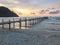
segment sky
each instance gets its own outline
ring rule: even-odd
[[[8,8],[16,13],[18,14],[16,15],[23,16],[60,16],[60,0],[0,0],[0,6],[4,6]]]

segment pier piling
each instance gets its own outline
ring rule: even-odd
[[[20,30],[22,25],[21,24],[21,17],[19,20],[19,26]]]

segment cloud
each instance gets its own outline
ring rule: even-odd
[[[8,5],[13,5],[14,6],[15,5],[16,7],[16,4],[19,4],[19,1],[13,0],[0,0],[1,5],[2,4],[6,5],[10,6]]]
[[[35,15],[36,13],[35,12],[31,12],[31,14]]]
[[[22,6],[27,7],[34,7],[34,8],[38,7],[39,3],[38,4],[39,0],[0,0],[0,3],[3,4],[10,6],[13,6],[11,5],[16,6],[21,6],[24,7]]]
[[[44,14],[50,11],[47,9],[45,10],[40,10],[40,14]]]
[[[58,3],[56,4],[55,1],[51,1],[53,0],[0,0],[0,3],[3,4],[10,6],[14,6],[12,7],[17,6],[23,7],[36,8],[44,8],[53,7],[54,4],[55,7],[57,7]],[[59,1],[56,1],[56,2],[59,2],[59,5],[60,3]],[[53,3],[53,5],[51,4]]]
[[[33,4],[37,4],[39,0],[38,1],[36,0],[15,0],[23,3]]]
[[[38,13],[43,14],[60,14],[60,10],[56,8],[49,8],[45,9],[40,10],[40,12]]]
[[[8,1],[10,0],[0,0],[0,3],[7,4],[13,3],[13,1],[12,0]]]
[[[49,14],[60,14],[60,10],[57,10],[49,12]]]
[[[47,8],[50,10],[56,9],[54,8]]]
[[[40,14],[44,14],[45,12],[45,10],[41,10],[40,13]]]

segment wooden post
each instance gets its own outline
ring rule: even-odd
[[[35,19],[35,24],[39,23],[38,22],[38,18]]]
[[[21,17],[19,20],[19,27],[21,30]]]
[[[2,26],[2,29],[4,29],[4,20],[2,18],[2,24],[3,22]]]
[[[36,17],[34,20],[34,24],[36,24]]]
[[[9,19],[9,31],[11,28],[11,24]]]
[[[30,21],[30,25],[31,27],[33,23],[33,19],[31,19]]]
[[[13,27],[15,30],[15,25],[14,18],[13,19],[14,24],[13,22]]]
[[[25,17],[25,27],[27,27],[27,19]]]
[[[38,24],[40,22],[40,18],[38,18]]]
[[[41,20],[43,19],[39,18],[39,22],[41,22]]]
[[[29,26],[31,26],[31,20],[29,20],[28,23]]]
[[[33,26],[35,23],[35,19],[33,19]]]
[[[38,18],[37,17],[36,21],[36,25],[38,21],[37,22]]]

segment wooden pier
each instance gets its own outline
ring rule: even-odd
[[[20,19],[22,18],[18,19],[20,20],[14,21],[14,17],[12,22],[9,18],[9,21],[5,22],[3,18],[1,23],[0,21],[0,25],[2,25],[2,29],[4,29],[4,25],[7,24],[9,25],[9,31],[11,28],[11,23],[13,23],[13,30],[15,27],[15,23],[19,22],[17,23],[19,23],[19,29],[21,29],[22,25],[22,24],[20,23],[25,22],[25,27],[28,27],[28,23],[27,23],[29,20],[29,25],[31,26],[36,24],[48,18],[46,17],[40,17],[36,18],[28,18]]]

